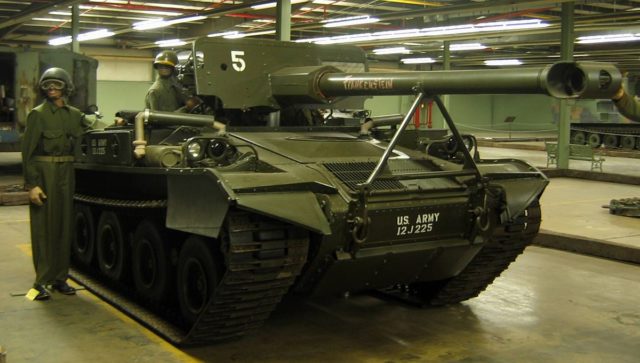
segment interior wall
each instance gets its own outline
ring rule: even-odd
[[[104,116],[102,121],[108,124],[112,123],[115,113],[120,110],[143,110],[145,105],[145,97],[148,89],[152,83],[139,81],[113,81],[103,80],[97,82],[97,96],[99,110]]]

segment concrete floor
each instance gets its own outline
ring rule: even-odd
[[[3,232],[0,244],[0,279],[3,292],[0,297],[0,343],[7,351],[7,362],[293,362],[636,362],[640,355],[640,266],[530,246],[518,260],[479,297],[458,305],[442,308],[419,309],[392,301],[381,300],[367,295],[309,300],[290,298],[283,303],[262,329],[242,340],[207,347],[183,349],[173,347],[86,291],[80,291],[74,298],[57,294],[49,302],[33,302],[10,293],[22,293],[31,285],[33,277],[31,266],[26,206],[4,207],[0,210],[0,226]]]
[[[30,256],[28,210],[26,206],[2,206],[0,210],[0,283],[0,346],[7,350],[7,362],[231,362],[497,362],[637,362],[640,352],[640,266],[537,247],[529,247],[505,273],[479,297],[455,306],[432,309],[419,309],[365,295],[318,300],[287,299],[261,329],[242,340],[207,347],[183,349],[175,348],[87,291],[80,291],[75,298],[56,294],[50,302],[31,302],[21,296],[33,282],[33,269]],[[610,215],[601,205],[613,198],[640,196],[640,187],[554,177],[542,199],[543,229],[621,243],[640,249],[640,219]],[[516,153],[525,152],[524,158],[539,167],[536,153],[519,150],[506,151],[508,156],[501,156],[505,149],[481,148],[482,157],[514,157]],[[640,160],[610,163],[640,170]],[[20,177],[9,174],[0,176],[0,183],[20,182]]]

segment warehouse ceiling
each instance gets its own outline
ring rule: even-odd
[[[451,47],[451,64],[453,68],[484,67],[487,60],[517,59],[524,64],[545,64],[560,59],[562,3],[574,2],[574,54],[577,60],[609,61],[626,70],[640,71],[640,0],[590,1],[562,1],[446,0],[434,1],[412,0],[356,0],[342,1],[320,0],[291,0],[291,40],[325,43],[346,43],[359,45],[368,51],[371,60],[396,61],[406,58],[430,58],[437,64],[442,64],[444,42]],[[52,39],[71,35],[71,5],[79,5],[80,35],[101,29],[114,33],[111,37],[80,42],[81,47],[86,45],[122,49],[158,49],[157,41],[178,39],[185,42],[207,35],[275,39],[277,12],[274,1],[194,0],[169,0],[147,1],[105,0],[78,1],[62,0],[0,1],[0,43],[11,46],[47,46]],[[582,36],[624,36],[602,43],[583,43]],[[140,22],[156,22],[160,20],[172,25],[139,31]],[[403,54],[377,54],[373,51],[382,48],[404,48]],[[337,21],[355,17],[367,23],[337,26]],[[454,50],[460,44],[473,44],[480,49]]]

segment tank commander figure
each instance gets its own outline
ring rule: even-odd
[[[48,300],[51,296],[47,287],[66,295],[74,295],[76,290],[67,284],[73,223],[73,207],[74,179],[73,156],[74,144],[87,127],[84,116],[79,110],[67,104],[66,98],[73,92],[73,85],[69,74],[62,68],[49,68],[42,75],[39,82],[39,89],[46,99],[29,113],[21,146],[25,184],[25,189],[29,191],[30,205],[30,223],[32,254],[36,275],[35,282],[27,297],[37,300]]]
[[[157,72],[157,78],[148,91],[145,100],[145,108],[155,111],[167,111],[172,112],[177,110],[185,104],[185,98],[182,92],[182,88],[174,76],[175,68],[178,63],[178,58],[175,52],[166,50],[159,53],[155,58],[153,65]]]
[[[621,86],[617,93],[612,97],[612,99],[618,110],[622,115],[632,120],[633,121],[640,122],[640,102],[634,97],[626,92],[624,88]]]

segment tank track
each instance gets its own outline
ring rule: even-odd
[[[274,223],[262,217],[243,212],[232,212],[228,217],[227,227],[228,233],[224,241],[224,257],[226,268],[205,310],[198,318],[196,322],[188,331],[147,309],[123,293],[111,289],[108,282],[102,282],[75,269],[70,270],[72,279],[173,344],[179,346],[208,344],[240,337],[261,326],[291,287],[306,261],[308,251],[309,239],[308,233],[295,227]],[[274,240],[268,237],[285,229],[287,238]]]
[[[459,275],[447,280],[435,282],[423,282],[407,286],[397,287],[381,291],[385,295],[419,306],[440,306],[457,303],[477,296],[489,286],[524,250],[527,246],[531,244],[539,229],[541,221],[541,210],[539,204],[536,200],[528,207],[524,213],[509,224],[496,226],[489,241]]]

